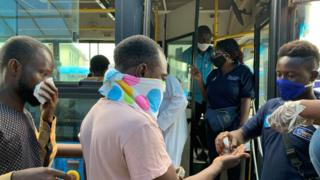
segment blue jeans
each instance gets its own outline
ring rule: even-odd
[[[318,129],[314,134],[312,137],[310,144],[309,150],[311,161],[313,165],[319,176],[320,176],[320,129]]]

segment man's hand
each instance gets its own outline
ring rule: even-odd
[[[250,158],[250,155],[246,153],[245,152],[245,146],[242,144],[237,148],[230,154],[223,155],[218,157],[214,160],[212,164],[215,166],[218,166],[221,171],[223,171],[234,167],[239,164],[241,160],[246,158]]]
[[[240,145],[240,141],[239,143],[238,140],[234,135],[232,132],[225,131],[225,132],[220,133],[215,140],[215,144],[217,152],[221,155],[224,154],[224,150],[227,149],[229,149],[231,153],[232,152]],[[229,147],[226,147],[226,146],[223,141],[224,138],[228,138],[230,145],[229,143]]]
[[[193,66],[191,68],[191,75],[192,75],[195,80],[196,78],[196,80],[201,82],[202,80],[202,76],[198,68],[197,68]]]
[[[39,93],[39,95],[46,99],[46,103],[42,105],[42,116],[43,120],[49,123],[50,125],[53,120],[54,114],[58,101],[58,89],[51,84],[46,81],[44,81],[44,86],[41,86],[41,88],[45,93]]]
[[[71,180],[75,179],[74,176],[72,176],[65,174],[66,173],[54,169],[42,167],[38,167],[40,168],[31,168],[13,172],[11,179],[12,180],[44,180],[42,179],[51,180],[55,180],[59,178],[63,179],[64,180]]]

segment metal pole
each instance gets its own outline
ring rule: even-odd
[[[115,43],[118,44],[119,42],[127,37],[138,34],[143,34],[143,21],[144,23],[143,14],[144,0],[116,0],[115,3],[115,10],[116,8],[115,14],[116,18],[115,19]]]
[[[193,161],[193,146],[192,141],[193,143],[193,138],[195,138],[195,135],[194,130],[197,119],[196,120],[195,105],[195,93],[194,95],[195,89],[195,83],[193,78],[191,78],[192,96],[192,119],[190,123],[191,123],[191,130],[190,134],[191,138],[190,143],[190,163],[189,168],[190,166],[190,170],[189,174],[191,175],[194,174]],[[198,35],[198,31],[199,13],[199,8],[200,0],[196,0],[195,12],[194,31],[192,43],[192,64],[194,67],[198,49],[197,50]]]
[[[159,27],[159,14],[158,5],[156,5],[154,15],[154,24],[155,28],[154,26],[155,31],[153,32],[155,32],[154,39],[157,43],[158,39]]]
[[[151,8],[151,0],[145,0],[144,3],[144,17],[143,32],[144,35],[150,37],[150,24]]]
[[[275,73],[275,67],[277,60],[277,50],[279,47],[279,42],[278,44],[279,39],[278,34],[279,30],[279,26],[278,25],[280,17],[279,12],[279,0],[272,0],[271,5],[271,13],[270,22],[269,41],[269,54],[268,73],[268,80],[267,99],[270,99],[275,97],[276,96],[275,89],[276,89],[275,82],[276,78]]]
[[[277,52],[278,50],[282,45],[290,40],[290,34],[288,30],[288,21],[287,23],[289,9],[288,6],[288,1],[286,0],[272,0],[271,5],[270,29],[269,36],[269,57],[268,72],[268,87],[267,98],[269,99],[273,98],[277,96],[276,85],[275,83],[276,79],[276,74]]]
[[[214,0],[214,45],[216,45],[218,37],[218,12],[219,0]]]

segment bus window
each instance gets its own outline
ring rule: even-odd
[[[59,58],[56,62],[56,67],[55,80],[60,81],[79,81],[87,77],[89,70],[90,59],[94,56],[99,54],[105,56],[110,60],[111,66],[114,64],[113,57],[113,52],[115,47],[115,43],[59,43]]]
[[[186,96],[188,97],[190,94],[190,89],[191,87],[190,82],[189,67],[187,63],[183,58],[182,56],[183,52],[192,46],[192,34],[191,34],[184,37],[174,40],[168,42],[167,50],[170,74],[176,77],[180,82],[181,83]]]
[[[320,49],[320,31],[319,33],[320,26],[318,18],[320,15],[320,10],[319,12],[320,6],[320,2],[311,2],[307,3],[298,5],[295,19],[297,23],[294,29],[294,38],[297,39],[306,40],[314,44]],[[320,92],[320,77],[319,75],[314,85],[315,90]]]

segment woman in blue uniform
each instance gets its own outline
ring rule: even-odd
[[[250,108],[251,99],[254,97],[254,84],[253,75],[249,68],[243,64],[243,55],[237,42],[233,39],[228,39],[217,42],[217,44],[215,53],[212,58],[212,62],[217,68],[212,71],[209,75],[206,83],[207,109],[205,116],[207,128],[207,136],[209,152],[209,156],[211,161],[218,156],[214,144],[214,140],[219,133],[228,130],[228,131],[237,129],[248,119]],[[236,167],[228,171],[228,179],[239,179],[240,175],[240,167]]]

